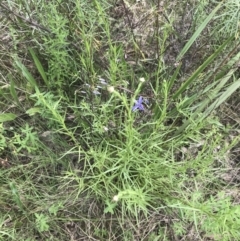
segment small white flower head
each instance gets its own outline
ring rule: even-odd
[[[112,86],[108,86],[107,89],[110,93],[113,93],[114,91],[114,87]]]
[[[143,83],[144,81],[145,83],[145,79],[146,78],[142,77],[138,80]]]
[[[116,194],[113,198],[113,201],[116,202],[119,200],[119,196],[117,195]]]
[[[106,133],[108,130],[109,130],[105,125],[103,128]]]

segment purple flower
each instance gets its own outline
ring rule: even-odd
[[[143,101],[144,103],[143,98],[141,95],[138,100],[135,101],[135,105],[132,107],[132,111],[140,110],[144,110],[144,108]]]

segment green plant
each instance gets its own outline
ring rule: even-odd
[[[240,17],[239,13],[240,5],[239,1],[235,0],[229,0],[231,1],[226,1],[224,4],[223,11],[219,15],[214,18],[216,18],[218,23],[217,28],[218,32],[219,32],[225,36],[231,35],[235,35],[235,38],[238,39],[239,37],[239,23]],[[224,25],[223,23],[224,21]]]
[[[35,220],[36,224],[36,227],[40,233],[41,232],[47,231],[49,230],[49,226],[48,221],[49,223],[49,217],[45,215],[42,212],[41,214],[35,213],[36,221]]]
[[[144,2],[121,1],[117,4],[112,1],[60,1],[51,3],[41,0],[34,4],[20,0],[15,3],[3,1],[0,6],[14,17],[9,22],[13,44],[9,55],[15,64],[9,70],[1,59],[0,67],[8,73],[1,85],[0,104],[4,112],[0,114],[0,140],[1,160],[8,160],[7,167],[0,162],[1,212],[5,220],[9,214],[11,222],[3,227],[0,233],[5,240],[10,240],[17,236],[19,240],[35,240],[37,236],[43,240],[67,240],[71,238],[115,240],[145,240],[200,239],[230,240],[238,238],[239,209],[226,194],[232,185],[223,180],[223,174],[231,168],[228,153],[239,141],[230,125],[226,128],[221,116],[217,111],[240,87],[238,72],[239,44],[232,31],[227,38],[219,36],[217,43],[212,34],[206,35],[222,14],[227,3],[218,3],[211,9],[206,1],[198,1],[198,6],[192,6],[197,16],[190,36],[186,42],[176,25],[179,18],[178,6],[189,6],[187,1],[176,3],[178,7],[161,5],[158,0],[144,6]],[[195,63],[190,71],[185,71],[184,62],[194,61],[193,49],[204,43],[203,38],[208,38],[211,51],[207,57],[203,53],[200,63]],[[164,53],[170,49],[172,42],[181,47],[176,54],[172,51],[173,64]],[[200,12],[208,15],[198,16]]]

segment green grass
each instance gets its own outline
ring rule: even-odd
[[[118,5],[111,1],[39,1],[33,4],[23,0],[14,2],[2,1],[0,5],[3,10],[2,26],[11,43],[3,42],[0,47],[1,60],[0,105],[2,109],[0,116],[0,192],[0,240],[141,240],[145,241],[170,240],[239,240],[240,208],[235,194],[239,184],[235,180],[227,181],[231,170],[238,169],[232,150],[239,145],[239,126],[225,121],[219,110],[232,97],[237,96],[240,85],[238,62],[240,58],[237,30],[230,29],[224,36],[216,35],[217,29],[227,29],[230,20],[236,25],[237,17],[228,18],[234,2],[210,4],[206,1],[181,2],[172,7],[167,2],[160,6],[160,1],[151,1],[147,4],[121,0]],[[185,20],[192,24],[190,29],[184,22],[179,22],[179,6],[193,13],[192,18]],[[143,99],[144,110],[131,110],[141,95]],[[206,37],[209,41],[208,52],[201,53]],[[222,21],[224,15],[228,20],[223,28]],[[188,28],[188,36],[182,32]],[[176,54],[174,48],[181,48]]]

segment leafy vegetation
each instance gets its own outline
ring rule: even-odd
[[[239,30],[239,12],[234,13],[239,1],[143,1],[113,1],[85,0],[31,1],[0,1],[0,12],[2,33],[0,49],[1,59],[0,105],[2,110],[0,114],[0,186],[1,190],[0,205],[0,240],[141,240],[145,241],[170,240],[238,240],[240,220],[239,191],[237,175],[239,152],[239,89],[240,85],[239,72],[240,51]]]

